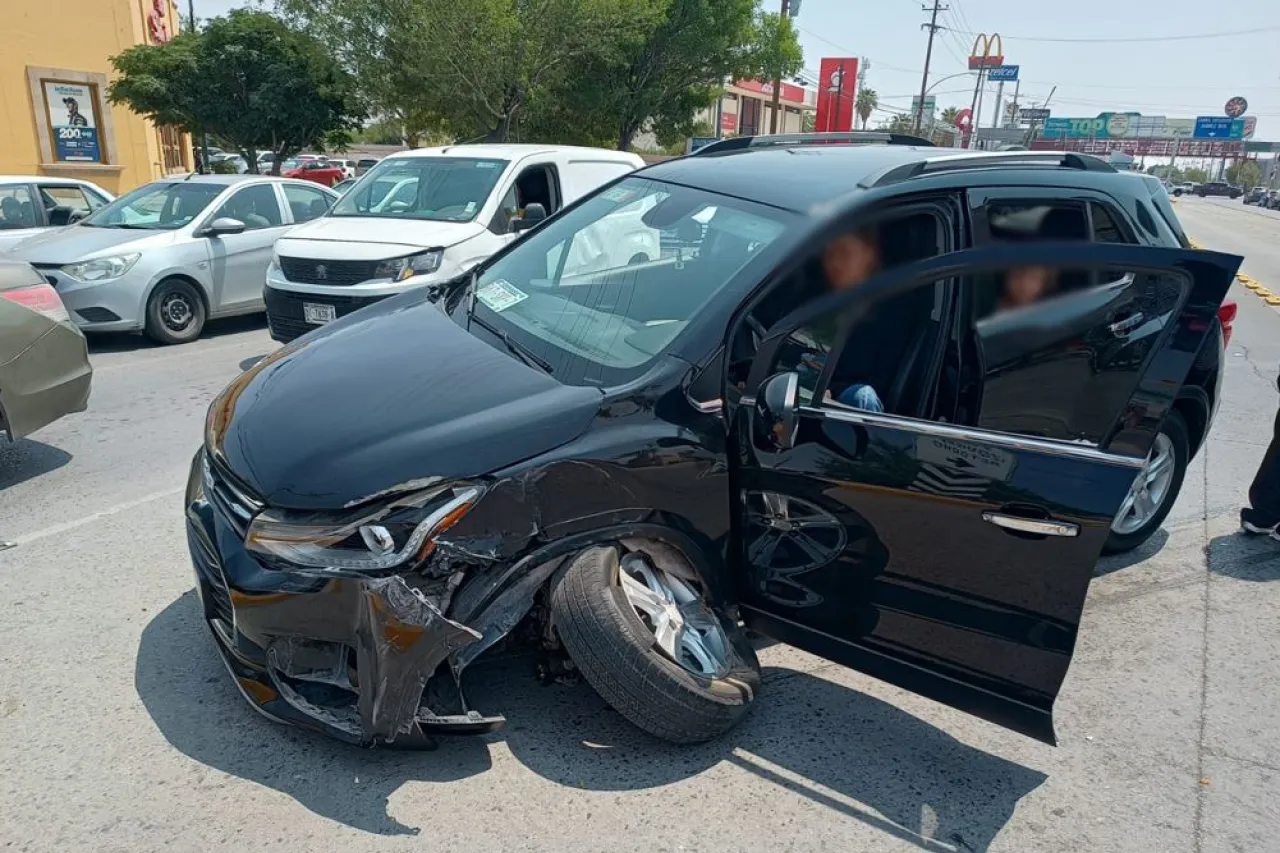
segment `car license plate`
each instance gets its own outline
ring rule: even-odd
[[[334,305],[323,304],[303,303],[304,320],[308,323],[319,325],[328,323],[336,319],[336,310]]]

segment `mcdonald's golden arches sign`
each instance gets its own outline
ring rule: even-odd
[[[983,69],[1003,65],[1004,61],[1001,36],[997,33],[989,35],[983,34],[977,35],[967,64],[971,70]]]

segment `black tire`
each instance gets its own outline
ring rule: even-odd
[[[1173,479],[1161,505],[1153,516],[1143,526],[1128,534],[1121,534],[1112,530],[1102,552],[1109,555],[1128,552],[1145,543],[1163,523],[1176,501],[1184,480],[1190,456],[1190,438],[1186,420],[1174,409],[1166,418],[1160,431],[1171,440],[1175,462]]]
[[[572,559],[552,583],[551,610],[555,626],[572,660],[595,691],[627,720],[658,738],[682,745],[712,740],[735,726],[745,714],[760,688],[760,667],[754,652],[740,628],[721,619],[730,647],[730,670],[723,678],[706,678],[684,669],[655,648],[653,635],[626,599],[617,579],[619,546],[600,546],[587,549]]]
[[[145,334],[158,343],[169,345],[186,343],[196,340],[200,335],[206,320],[206,309],[197,289],[190,283],[181,279],[166,279],[157,285],[147,302],[145,321]]]

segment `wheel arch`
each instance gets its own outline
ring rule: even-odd
[[[1194,457],[1206,440],[1212,411],[1212,402],[1204,388],[1194,385],[1188,385],[1181,389],[1173,404],[1173,410],[1178,412],[1183,418],[1187,426],[1191,445],[1190,457]]]

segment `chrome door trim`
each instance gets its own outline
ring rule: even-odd
[[[1081,444],[1002,433],[938,422],[929,422],[855,410],[807,406],[800,406],[800,414],[862,425],[893,428],[958,440],[988,443],[1011,449],[1037,452],[1092,461],[1104,464],[1135,469],[1143,468],[1146,459],[1109,453],[1089,444]]]
[[[1005,529],[1022,532],[1049,536],[1064,537],[1075,537],[1079,535],[1080,529],[1078,524],[1060,521],[1031,519],[994,512],[987,511],[982,513],[983,521]]]

